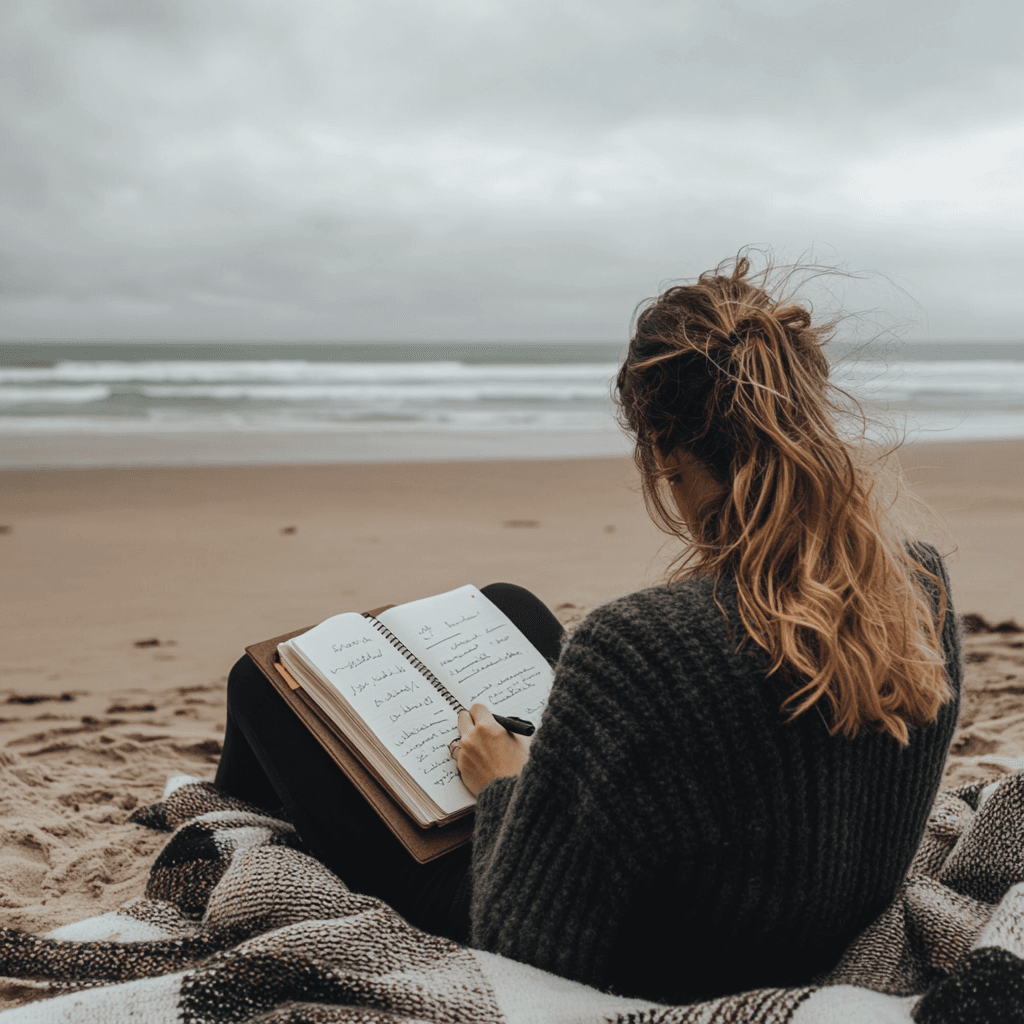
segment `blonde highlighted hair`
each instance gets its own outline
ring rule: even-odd
[[[893,735],[902,745],[908,742],[908,725],[927,725],[951,695],[940,644],[947,599],[940,579],[921,565],[914,547],[891,535],[872,477],[837,430],[837,418],[850,399],[829,384],[829,365],[822,349],[834,332],[836,320],[815,325],[807,308],[794,300],[769,295],[769,270],[752,278],[750,260],[743,255],[690,284],[670,288],[638,313],[629,350],[615,383],[621,421],[635,439],[635,454],[649,511],[662,528],[688,542],[670,578],[694,575],[733,576],[741,620],[749,636],[771,656],[769,673],[783,672],[793,680],[793,691],[782,706],[794,717],[818,706],[834,734],[854,736],[863,726]],[[664,490],[667,458],[679,451],[702,460],[722,483],[722,493],[706,499],[685,524]]]

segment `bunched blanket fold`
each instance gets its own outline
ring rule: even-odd
[[[218,1024],[224,1022],[413,1024],[417,1022],[609,1024],[794,1024],[918,1022],[928,1024],[1024,1021],[1024,773],[990,784],[974,783],[939,794],[923,843],[897,900],[854,942],[831,974],[804,988],[759,990],[695,1005],[668,1007],[598,991],[525,965],[417,931],[379,900],[355,893],[304,851],[292,826],[186,775],[171,779],[162,801],[133,815],[138,824],[174,832],[153,866],[145,895],[116,911],[58,929],[45,938],[0,928],[0,970],[5,1000],[22,1004],[1,1013],[3,1024],[142,1021],[148,1024]]]

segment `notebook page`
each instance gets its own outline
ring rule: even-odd
[[[355,612],[336,615],[287,643],[299,651],[358,714],[401,765],[446,814],[472,805],[473,797],[463,785],[447,747],[458,735],[455,712],[413,665],[374,628],[372,621]]]
[[[553,673],[548,663],[504,613],[471,584],[451,591],[391,608],[377,616],[420,661],[429,668],[467,709],[477,702],[485,703],[493,713],[523,718],[538,725],[550,691]]]

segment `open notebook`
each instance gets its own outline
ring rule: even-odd
[[[548,663],[504,613],[472,585],[448,592],[393,607],[374,615],[351,612],[337,615],[276,646],[282,668],[331,720],[363,764],[405,812],[422,828],[448,824],[471,811],[476,800],[462,783],[448,746],[458,736],[457,709],[482,702],[495,714],[518,718],[539,726],[554,675]]]

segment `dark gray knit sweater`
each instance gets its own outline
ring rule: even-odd
[[[781,675],[766,677],[767,655],[751,642],[741,653],[712,597],[712,582],[701,579],[645,590],[599,607],[579,626],[558,665],[549,706],[521,776],[494,780],[479,796],[473,847],[472,945],[619,993],[676,1003],[759,987],[802,984],[834,963],[846,945],[893,899],[915,852],[940,781],[958,715],[962,678],[962,654],[958,623],[951,607],[942,637],[955,699],[943,708],[935,725],[911,731],[909,747],[867,729],[854,740],[831,736],[816,709],[789,723],[779,709],[788,692]],[[717,589],[737,637],[742,636],[732,583],[722,580]],[[949,584],[938,552],[921,545],[922,562]]]

